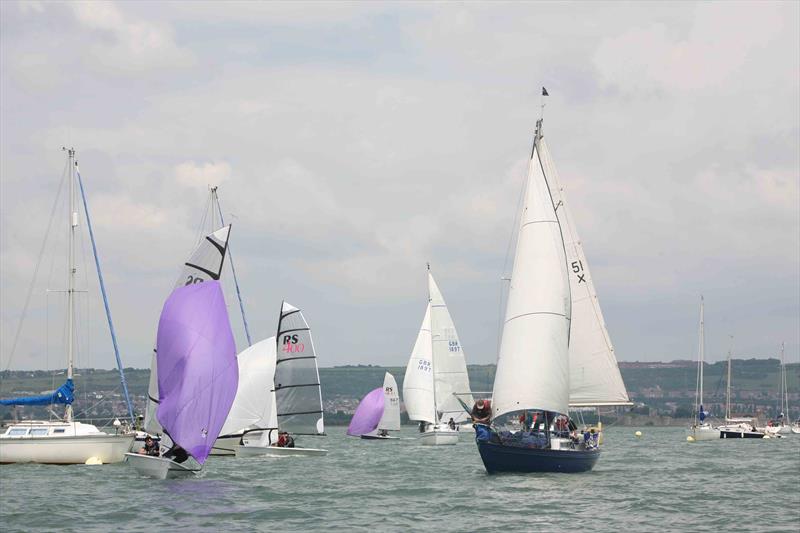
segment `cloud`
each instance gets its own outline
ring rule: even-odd
[[[180,164],[175,167],[175,175],[177,182],[186,187],[217,186],[229,180],[231,176],[231,166],[226,162],[210,162],[197,165],[194,161],[189,161]]]

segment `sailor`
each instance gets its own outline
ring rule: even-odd
[[[420,433],[424,433],[426,428],[426,424],[424,421],[420,421],[419,426],[419,431]]]
[[[448,426],[451,430],[455,430],[456,429],[456,425],[453,418],[451,416],[448,422]]]
[[[186,461],[189,456],[187,452],[179,445],[176,442],[171,449],[164,453],[162,457],[165,458],[170,459],[177,463],[182,463]]]
[[[159,446],[151,436],[147,435],[145,439],[144,447],[140,449],[139,453],[145,455],[159,457]]]
[[[279,433],[279,434],[277,442],[277,447],[287,447],[288,437],[289,439],[288,433],[284,431],[283,431]]]
[[[491,417],[491,404],[489,400],[477,400],[474,405],[471,414],[474,423],[489,424]]]

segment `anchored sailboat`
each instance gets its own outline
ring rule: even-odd
[[[76,290],[75,238],[79,225],[79,215],[75,204],[76,196],[76,178],[80,180],[74,149],[68,149],[69,208],[69,243],[67,305],[67,358],[66,381],[53,392],[38,396],[0,400],[1,405],[65,405],[65,413],[62,420],[25,421],[11,424],[0,437],[0,464],[13,463],[82,464],[88,461],[94,463],[112,463],[122,461],[134,438],[133,433],[108,434],[100,431],[95,425],[74,421],[72,404],[75,398],[74,373],[73,363],[76,344],[75,296]],[[107,301],[105,300],[107,314],[117,357],[119,358]],[[102,290],[105,299],[105,290],[99,268],[99,260],[95,257]],[[123,389],[127,396],[127,386],[122,373]],[[88,206],[84,203],[88,223]],[[92,234],[92,243],[96,254],[96,249]]]
[[[599,458],[599,434],[587,432],[581,437],[576,434],[574,422],[568,416],[570,407],[625,405],[630,403],[616,361],[579,238],[570,217],[552,160],[542,134],[542,120],[538,120],[527,178],[523,209],[518,230],[517,244],[493,391],[491,424],[476,424],[476,439],[481,457],[488,472],[578,472],[590,470]]]
[[[715,440],[720,438],[720,430],[711,426],[706,420],[707,413],[704,409],[703,402],[704,378],[704,301],[701,295],[700,312],[700,324],[699,343],[698,360],[697,381],[694,424],[689,428],[688,442],[692,442],[708,440]]]
[[[165,303],[159,321],[157,340],[158,399],[157,418],[173,445],[173,451],[180,447],[201,466],[206,460],[233,404],[238,382],[238,373],[235,345],[223,294],[219,281],[213,280],[207,282],[187,285],[175,289]],[[200,470],[183,463],[176,454],[174,460],[129,452],[125,460],[142,475],[162,479],[191,475]]]
[[[719,426],[720,438],[724,439],[739,438],[763,438],[766,433],[756,428],[756,419],[749,417],[732,417],[731,412],[732,365],[732,348],[728,350],[727,365],[726,400],[725,424]]]
[[[779,384],[779,399],[778,416],[774,419],[769,421],[768,425],[764,428],[766,433],[770,435],[788,435],[793,433],[791,425],[789,421],[789,410],[788,393],[786,369],[785,358],[785,343],[781,343],[780,361]]]
[[[236,447],[236,457],[291,455],[326,455],[328,450],[313,448],[305,448],[294,445],[294,435],[324,435],[323,407],[316,354],[310,329],[300,309],[282,301],[276,340],[276,351],[272,353],[275,358],[275,369],[273,381],[263,385],[275,387],[271,390],[275,419],[269,418],[265,430],[244,436],[240,445]]]
[[[351,436],[359,436],[363,439],[381,440],[396,439],[397,437],[390,436],[388,431],[400,431],[400,414],[398,390],[396,381],[392,374],[385,372],[383,387],[374,389],[363,398],[359,404],[348,427],[347,434]]]
[[[464,354],[452,319],[440,290],[435,281],[428,265],[428,302],[422,324],[406,369],[403,391],[405,406],[411,420],[420,422],[421,442],[425,445],[451,445],[459,442],[458,424],[467,420],[468,415],[462,406],[462,402],[471,405],[473,400],[471,393]]]

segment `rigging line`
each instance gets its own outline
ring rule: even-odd
[[[22,312],[17,327],[9,356],[8,363],[3,370],[8,370],[11,366],[22,328],[29,306],[32,294],[48,239],[57,208],[69,168],[69,162],[67,162],[64,169],[56,196],[51,209],[50,216],[35,267],[30,286],[29,286]]]

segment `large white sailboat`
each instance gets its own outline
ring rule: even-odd
[[[719,429],[712,427],[710,423],[706,421],[707,412],[705,412],[703,404],[704,378],[704,301],[701,295],[700,310],[700,325],[697,378],[695,409],[695,417],[693,425],[688,429],[687,441],[692,442],[711,440],[717,440],[721,437]]]
[[[493,391],[492,420],[490,424],[476,423],[476,442],[487,472],[580,472],[590,470],[599,458],[600,446],[598,432],[576,435],[574,422],[569,419],[569,408],[626,405],[630,403],[618,367],[580,241],[569,213],[559,181],[542,133],[542,123],[538,120],[526,183],[523,209],[520,219],[516,249]]]
[[[789,420],[789,412],[788,391],[786,370],[785,357],[785,343],[781,343],[780,361],[779,384],[779,399],[778,416],[772,420],[770,420],[764,430],[769,435],[788,435],[793,433],[791,424]]]
[[[420,440],[423,445],[453,445],[459,441],[459,424],[470,418],[461,404],[471,405],[473,400],[471,393],[464,354],[453,322],[441,293],[428,267],[428,302],[422,324],[407,366],[403,386],[403,396],[406,410],[411,420],[420,422]]]
[[[300,309],[282,301],[277,333],[273,348],[268,348],[265,341],[254,346],[264,343],[258,350],[261,357],[272,357],[275,363],[266,363],[262,368],[261,388],[263,396],[258,400],[252,400],[260,417],[249,430],[245,430],[240,443],[235,449],[236,457],[277,456],[296,455],[305,456],[327,455],[327,450],[297,446],[294,441],[295,436],[316,436],[325,435],[321,391],[316,353],[310,329]],[[271,380],[267,380],[269,364],[275,369]],[[250,398],[256,396],[254,392],[245,397]],[[256,389],[258,385],[252,384],[252,390]]]
[[[764,431],[757,428],[755,419],[751,417],[733,417],[731,410],[732,367],[732,349],[729,349],[727,357],[726,403],[724,424],[719,426],[720,438],[724,439],[739,438],[762,438],[766,435]]]
[[[68,149],[69,204],[68,287],[66,291],[67,299],[67,359],[66,382],[51,393],[36,397],[17,398],[0,401],[3,405],[50,405],[61,404],[65,406],[65,412],[62,420],[23,421],[12,424],[0,436],[0,464],[15,463],[37,463],[54,464],[113,463],[122,461],[134,438],[133,432],[110,434],[100,431],[96,426],[74,420],[72,404],[74,399],[73,367],[76,344],[75,298],[76,288],[75,240],[79,225],[79,214],[76,207],[76,178],[78,171],[74,149]]]

